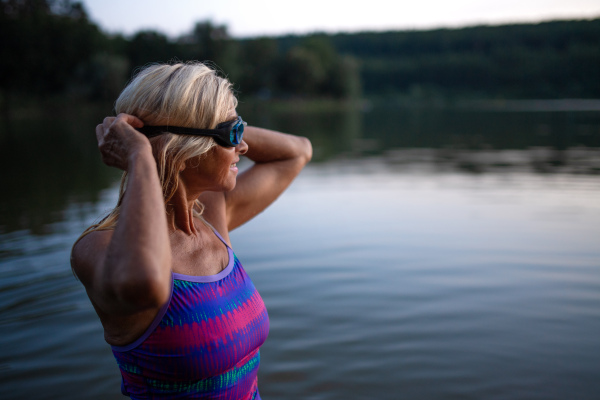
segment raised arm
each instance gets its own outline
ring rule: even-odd
[[[168,300],[170,286],[171,254],[163,196],[151,147],[148,139],[131,127],[144,125],[138,118],[122,114],[115,118],[106,118],[103,124],[97,126],[96,133],[103,160],[107,165],[116,167],[128,172],[126,191],[121,203],[120,214],[114,230],[96,231],[84,236],[73,248],[72,265],[75,272],[84,285],[94,305],[104,313],[126,315],[158,307]]]
[[[225,193],[226,217],[228,230],[232,230],[251,219],[271,204],[290,184],[312,157],[312,147],[310,141],[305,138],[255,127],[247,127],[244,133],[244,140],[248,145],[248,149],[245,155],[254,162],[253,166],[238,176],[236,188],[230,192]]]

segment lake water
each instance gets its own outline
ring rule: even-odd
[[[418,110],[366,106],[362,112],[322,111],[304,115],[298,112],[248,109],[241,114],[264,125],[310,136],[315,146],[315,160],[271,208],[231,234],[234,249],[259,290],[269,310],[272,331],[261,351],[259,386],[264,399],[598,399],[600,390],[600,115],[598,111]],[[120,399],[120,374],[86,294],[69,269],[69,248],[84,228],[115,204],[118,174],[99,164],[91,133],[100,111],[89,111],[59,119],[18,120],[2,131],[0,151],[4,194],[0,207],[0,399]]]

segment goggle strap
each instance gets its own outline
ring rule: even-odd
[[[205,129],[193,128],[170,126],[145,126],[141,128],[135,128],[140,132],[149,137],[156,136],[166,132],[177,134],[191,135],[200,136],[208,136],[215,137],[219,135],[219,133],[214,131],[220,131],[224,133],[229,132],[225,129]]]
[[[241,137],[243,134],[243,128],[246,124],[239,115],[235,120],[223,122],[214,129],[206,129],[171,126],[145,126],[141,128],[135,128],[140,132],[149,138],[157,136],[166,132],[176,134],[199,136],[208,136],[213,138],[219,145],[227,147],[233,147],[241,142]],[[229,142],[227,142],[227,138],[229,138]]]

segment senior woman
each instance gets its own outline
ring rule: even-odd
[[[213,399],[259,399],[257,380],[260,347],[267,337],[269,322],[264,303],[231,248],[228,232],[251,219],[272,203],[287,187],[311,158],[312,148],[308,139],[245,125],[236,112],[237,102],[229,82],[201,63],[149,66],[138,73],[121,94],[116,103],[117,117],[108,117],[95,129],[103,162],[124,171],[118,203],[108,216],[86,230],[72,248],[72,267],[85,288],[103,326],[106,340],[111,346],[122,375],[122,393],[134,399],[208,398]],[[237,162],[243,154],[255,163],[238,176]]]

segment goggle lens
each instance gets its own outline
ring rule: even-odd
[[[240,144],[243,138],[244,126],[247,124],[240,118],[242,117],[238,117],[238,120],[232,128],[230,132],[230,140],[232,144],[236,145]]]

